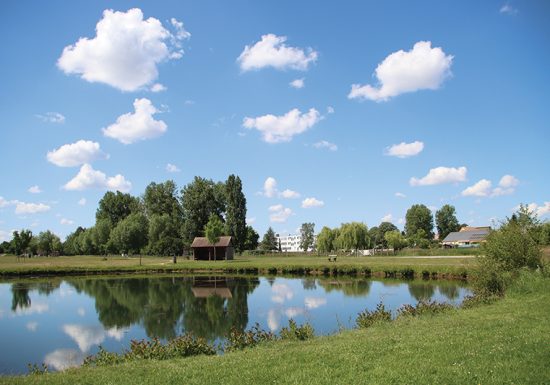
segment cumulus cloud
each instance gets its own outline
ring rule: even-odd
[[[280,193],[280,197],[288,199],[295,199],[300,197],[301,196],[300,193],[297,192],[289,189],[287,189]]]
[[[272,287],[271,286],[272,296],[271,298],[273,302],[279,303],[283,304],[286,300],[290,300],[294,297],[294,293],[293,291],[288,285],[279,283],[274,283]]]
[[[86,198],[81,198],[78,202],[78,204],[82,206],[86,205],[87,202]]]
[[[106,84],[123,91],[135,91],[153,82],[158,76],[157,65],[164,61],[181,58],[183,53],[181,46],[182,40],[190,38],[190,34],[184,30],[182,23],[172,18],[171,26],[175,29],[175,33],[171,33],[158,19],[152,18],[144,19],[142,11],[138,7],[124,12],[105,10],[102,19],[96,24],[96,36],[92,38],[82,37],[74,44],[65,47],[56,65],[66,74],[75,74],[89,82],[98,82]]]
[[[161,120],[155,120],[153,115],[159,112],[152,104],[150,100],[144,98],[135,100],[133,104],[135,110],[134,113],[127,113],[119,116],[114,124],[102,129],[104,135],[117,140],[124,144],[130,144],[140,140],[144,140],[160,136],[167,130],[167,125]]]
[[[172,173],[176,173],[181,171],[176,165],[169,163],[166,166],[166,171]]]
[[[269,207],[269,209],[268,209],[271,213],[269,217],[271,222],[282,223],[286,222],[289,217],[293,214],[293,212],[290,208],[286,208],[281,204],[277,204],[279,205],[274,205]]]
[[[72,167],[81,165],[85,163],[90,163],[99,159],[105,159],[109,157],[108,155],[102,152],[99,143],[91,141],[80,140],[71,144],[66,144],[47,153],[47,160],[52,163],[60,167]]]
[[[34,321],[31,321],[26,324],[26,329],[32,332],[36,332],[36,331],[38,327],[38,322]]]
[[[335,113],[335,109],[331,106],[328,106],[327,108],[327,112],[328,114],[332,114]]]
[[[406,198],[406,195],[400,192],[396,192],[394,195],[399,198]]]
[[[281,318],[280,312],[279,312],[275,309],[270,309],[268,312],[268,316],[267,320],[268,326],[272,332],[276,331],[279,328],[280,324],[280,316]]]
[[[326,305],[327,301],[326,298],[320,297],[306,297],[304,300],[305,305],[307,309],[314,309],[324,305]]]
[[[375,75],[379,82],[378,86],[354,84],[347,98],[354,99],[367,99],[375,101],[386,101],[401,94],[426,89],[434,90],[439,88],[446,79],[451,76],[450,68],[453,60],[453,56],[445,54],[440,47],[432,48],[430,41],[420,41],[415,44],[412,50],[406,52],[402,50],[392,53],[376,68]]]
[[[19,215],[40,213],[48,211],[52,208],[51,207],[45,204],[41,203],[29,203],[18,201],[14,201],[16,207],[15,209],[15,213]]]
[[[289,85],[294,88],[296,89],[300,89],[304,87],[305,86],[304,79],[305,78],[299,78],[301,79],[296,79],[290,82]]]
[[[307,70],[309,65],[317,60],[318,54],[310,48],[305,50],[297,47],[290,47],[283,43],[288,39],[284,36],[277,36],[273,34],[268,34],[262,36],[260,41],[251,46],[246,45],[243,51],[240,55],[237,60],[242,71],[258,70],[267,67],[272,67],[279,70],[291,69],[298,70]]]
[[[272,177],[268,177],[264,182],[263,195],[269,198],[276,196],[277,192],[277,183],[276,179]]]
[[[511,175],[504,175],[499,182],[499,186],[494,189],[491,196],[509,195],[514,193],[516,188],[519,184],[519,180]]]
[[[424,150],[424,143],[419,141],[415,141],[411,143],[400,142],[402,143],[392,145],[392,146],[386,148],[385,154],[389,156],[394,156],[400,158],[405,158],[417,155]]]
[[[35,116],[44,122],[49,123],[61,124],[64,123],[66,119],[65,116],[60,113],[56,112],[48,112],[44,114],[38,114]]]
[[[531,203],[527,206],[530,211],[536,214],[539,218],[544,216],[548,214],[550,214],[550,201],[546,201],[548,202],[544,202],[542,206],[541,204],[540,206],[536,203]]]
[[[322,117],[316,109],[312,108],[306,113],[302,113],[297,109],[293,109],[285,114],[280,116],[269,114],[253,118],[249,117],[245,117],[243,121],[243,126],[248,129],[256,129],[262,133],[262,139],[268,143],[278,143],[291,141],[293,137],[306,131],[320,121]]]
[[[116,191],[129,192],[131,188],[131,182],[126,180],[125,177],[119,174],[113,177],[107,177],[103,172],[95,170],[88,164],[84,164],[77,175],[62,187],[66,190],[73,191],[80,191],[90,189],[96,189]]]
[[[83,354],[73,349],[57,349],[45,355],[44,362],[47,366],[59,371],[65,370],[69,368],[76,367],[80,366],[83,362],[84,358]]]
[[[38,185],[33,185],[35,186],[31,186],[28,190],[29,193],[38,194],[42,192],[42,191]]]
[[[313,197],[311,197],[304,199],[302,202],[302,208],[309,208],[320,207],[324,206],[324,202]]]
[[[290,307],[286,309],[285,308],[284,314],[289,318],[294,318],[305,313],[305,311],[303,308],[297,307]]]
[[[256,221],[256,217],[247,217],[246,219],[246,223],[247,225],[251,225],[255,223]]]
[[[486,179],[481,179],[480,181],[462,191],[462,196],[470,196],[485,197],[491,195],[492,182]]]
[[[381,221],[384,222],[392,222],[393,218],[393,217],[391,213],[389,213],[387,214],[381,218]]]
[[[63,225],[70,225],[74,224],[74,221],[66,218],[63,218],[60,220],[60,224]]]
[[[154,93],[162,92],[167,90],[167,87],[159,83],[156,83],[151,86],[150,91]]]
[[[318,149],[327,149],[331,151],[337,151],[338,147],[337,145],[328,141],[324,140],[323,140],[313,144],[314,147]]]
[[[106,337],[110,337],[120,341],[127,329],[122,329],[114,328],[106,330],[99,326],[88,326],[76,324],[67,324],[63,326],[63,331],[76,342],[81,352],[85,353],[89,351],[92,346],[100,345],[104,341]]]
[[[519,11],[515,8],[513,7],[509,4],[505,4],[500,8],[499,12],[502,14],[511,15],[511,16],[516,15]]]
[[[413,186],[435,185],[439,184],[450,183],[462,182],[466,180],[467,168],[465,167],[454,168],[444,167],[438,167],[436,168],[430,169],[427,175],[420,179],[413,177],[410,180],[410,185]]]

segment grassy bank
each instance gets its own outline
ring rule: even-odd
[[[469,309],[461,309],[431,316],[401,318],[394,322],[379,324],[368,329],[347,331],[337,335],[317,338],[304,342],[279,341],[220,356],[203,356],[163,361],[140,361],[109,367],[75,369],[63,373],[17,377],[0,378],[0,383],[27,384],[129,384],[172,383],[201,384],[216,383],[239,384],[268,383],[288,384],[381,383],[432,383],[463,384],[467,383],[530,384],[550,383],[550,370],[547,365],[550,360],[550,280],[529,274],[514,284],[503,300]]]
[[[237,256],[233,261],[196,261],[179,258],[175,265],[170,257],[141,257],[141,264],[139,257],[124,258],[119,256],[110,256],[106,258],[95,256],[34,257],[29,259],[18,259],[14,256],[0,256],[0,276],[61,275],[149,272],[165,272],[199,273],[207,271],[220,273],[285,274],[371,274],[377,276],[401,276],[403,272],[419,277],[426,276],[465,277],[470,269],[476,264],[475,259],[467,256],[418,257],[396,256],[339,256],[336,262],[329,262],[326,256],[308,255],[281,255],[275,254],[260,256]]]

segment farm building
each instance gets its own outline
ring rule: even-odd
[[[442,242],[443,245],[447,247],[461,247],[465,248],[470,247],[478,247],[480,243],[485,241],[491,230],[491,227],[474,227],[466,226],[461,228],[459,232],[452,232],[448,234]]]
[[[231,236],[221,236],[218,242],[214,245],[211,244],[206,237],[196,237],[191,245],[193,252],[193,259],[198,260],[233,260],[234,256],[234,248]]]

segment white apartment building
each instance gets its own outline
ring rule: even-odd
[[[294,234],[284,235],[276,234],[277,242],[280,243],[282,252],[304,252],[300,247],[300,245],[302,238],[300,234]],[[310,252],[314,250],[312,246],[307,250]],[[314,245],[316,241],[317,235],[314,235]]]

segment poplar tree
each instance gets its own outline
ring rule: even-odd
[[[247,237],[246,212],[246,199],[242,191],[242,184],[240,176],[230,175],[225,183],[226,213],[225,217],[226,221],[225,225],[227,234],[233,237],[234,244],[237,250],[240,252],[245,249],[245,244]]]

